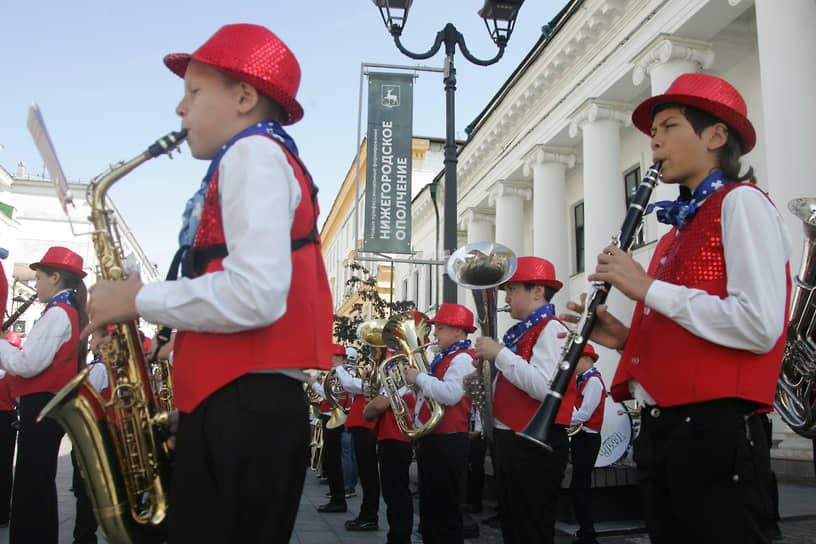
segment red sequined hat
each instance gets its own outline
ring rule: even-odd
[[[346,355],[346,349],[343,345],[339,344],[333,344],[332,347],[333,345],[332,355],[339,355],[345,357]]]
[[[437,312],[433,319],[426,320],[429,323],[440,323],[463,329],[469,333],[475,332],[476,328],[473,324],[474,320],[473,313],[466,307],[458,304],[448,303],[443,303]]]
[[[32,270],[36,270],[41,265],[56,269],[62,270],[76,274],[82,279],[88,274],[82,270],[83,264],[83,258],[78,254],[67,248],[59,246],[54,246],[49,248],[43,258],[38,262],[28,265]]]
[[[498,287],[503,290],[508,283],[515,282],[535,284],[543,285],[557,289],[561,288],[563,284],[556,279],[555,270],[553,264],[549,261],[542,258],[527,256],[527,257],[517,257],[517,268],[515,274],[506,282]]]
[[[586,343],[584,349],[582,353],[582,356],[587,356],[591,357],[594,361],[597,361],[599,357],[590,343]]]
[[[656,105],[666,103],[676,103],[689,105],[714,115],[735,131],[741,139],[742,154],[748,153],[756,144],[756,132],[747,117],[747,108],[744,100],[738,91],[726,81],[718,77],[697,73],[688,73],[680,76],[675,80],[664,94],[653,96],[637,106],[632,115],[633,124],[641,131],[650,136],[652,123],[652,110]]]
[[[224,26],[191,55],[179,53],[165,55],[164,62],[169,69],[183,78],[190,59],[205,63],[250,85],[274,99],[288,113],[288,119],[281,124],[292,124],[303,118],[303,109],[296,99],[301,76],[299,64],[290,49],[273,33],[264,27],[250,24],[235,24]]]

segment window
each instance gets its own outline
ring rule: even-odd
[[[584,261],[585,251],[584,247],[585,243],[584,238],[584,206],[583,202],[574,206],[574,225],[575,247],[575,251],[576,273],[582,273],[585,269]]]
[[[641,181],[641,171],[639,165],[624,174],[625,195],[626,209],[624,212],[625,214]],[[635,248],[644,245],[645,239],[643,228],[640,228],[637,233],[636,238],[633,242],[632,247]]]
[[[402,285],[402,300],[407,300],[408,298],[408,280],[404,278]]]

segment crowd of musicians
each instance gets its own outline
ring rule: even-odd
[[[176,111],[193,157],[210,162],[207,174],[185,207],[173,279],[147,284],[101,278],[85,293],[83,257],[64,247],[52,247],[33,265],[38,297],[47,306],[20,348],[0,339],[0,362],[11,388],[1,413],[15,400],[19,423],[10,516],[10,544],[57,543],[58,529],[55,478],[62,427],[47,415],[81,368],[87,381],[85,340],[95,331],[130,352],[143,352],[138,339],[120,340],[140,318],[178,331],[164,349],[171,360],[175,419],[146,418],[135,429],[122,429],[132,396],[114,379],[118,361],[104,361],[110,392],[106,398],[81,385],[80,404],[99,407],[87,417],[103,419],[99,444],[113,444],[105,458],[89,440],[77,459],[86,483],[99,477],[89,459],[98,458],[112,484],[132,475],[122,468],[144,443],[158,442],[141,466],[149,471],[168,455],[173,471],[156,475],[157,484],[111,505],[103,494],[115,485],[95,485],[89,504],[109,541],[173,542],[290,542],[310,457],[310,408],[304,391],[321,396],[322,469],[328,481],[329,501],[318,509],[327,515],[347,511],[342,438],[349,431],[362,491],[361,511],[344,525],[350,532],[378,529],[379,494],[386,501],[389,543],[410,542],[415,517],[408,469],[416,457],[420,533],[425,544],[463,542],[463,488],[479,508],[483,443],[490,452],[504,543],[552,543],[562,481],[571,456],[574,510],[580,526],[576,542],[595,542],[591,474],[600,441],[606,386],[593,364],[598,355],[588,341],[622,352],[609,388],[616,401],[632,398],[642,407],[640,433],[634,445],[643,514],[652,542],[767,542],[773,514],[768,432],[762,420],[771,408],[784,350],[791,282],[788,267],[791,238],[776,207],[756,185],[752,170],[741,176],[740,157],[755,147],[756,135],[739,92],[723,79],[704,74],[684,74],[663,94],[647,99],[633,111],[633,124],[648,137],[661,181],[679,186],[678,200],[657,203],[657,218],[672,228],[658,243],[647,271],[625,249],[613,244],[601,251],[587,280],[615,290],[637,304],[630,324],[618,320],[603,304],[586,311],[595,323],[564,391],[554,389],[570,324],[585,322],[583,298],[557,310],[551,302],[563,285],[547,256],[519,256],[514,274],[497,285],[515,323],[497,339],[476,334],[474,314],[463,305],[443,304],[431,318],[408,313],[406,326],[434,328],[406,345],[423,349],[427,335],[437,343],[424,365],[411,364],[414,355],[392,343],[379,359],[351,361],[348,348],[332,343],[332,301],[319,241],[317,189],[285,126],[299,121],[305,112],[296,98],[301,69],[289,48],[264,26],[241,24],[224,26],[192,54],[167,54],[163,63],[185,83]],[[546,440],[533,440],[525,430],[544,400],[557,398],[557,412],[545,426]],[[491,393],[476,404],[465,390],[474,377]],[[93,233],[100,267],[112,265],[100,252],[102,233]],[[10,463],[0,468],[5,493]],[[0,496],[0,518],[5,518],[6,495]],[[121,415],[105,419],[113,403]]]

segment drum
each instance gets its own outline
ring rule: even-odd
[[[632,426],[629,414],[618,412],[627,409],[623,403],[613,401],[608,393],[605,399],[604,418],[601,433],[601,446],[595,464],[596,468],[608,466],[620,460],[626,453],[632,439]]]

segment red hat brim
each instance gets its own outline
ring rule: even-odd
[[[468,333],[472,333],[476,331],[476,327],[472,325],[467,325],[447,323],[445,320],[427,319],[427,323],[431,324],[440,323],[453,327],[460,328]]]
[[[167,54],[163,59],[166,66],[179,77],[184,78],[190,59],[195,60],[213,67],[239,80],[250,84],[257,90],[267,95],[277,102],[287,112],[287,119],[280,123],[284,125],[291,125],[303,118],[304,110],[297,100],[286,93],[276,85],[268,81],[259,78],[251,74],[221,66],[208,60],[184,53]]]
[[[647,99],[637,106],[632,115],[633,124],[642,132],[651,137],[652,119],[652,111],[655,106],[666,103],[677,103],[691,106],[707,112],[717,117],[734,130],[740,138],[742,154],[746,154],[754,148],[756,141],[756,135],[753,125],[743,114],[724,104],[703,97],[687,94],[673,93],[654,96]]]
[[[44,266],[73,273],[82,278],[87,277],[87,272],[79,268],[60,262],[51,262],[46,260],[35,263],[30,263],[29,268],[33,270],[37,270],[39,266]]]

